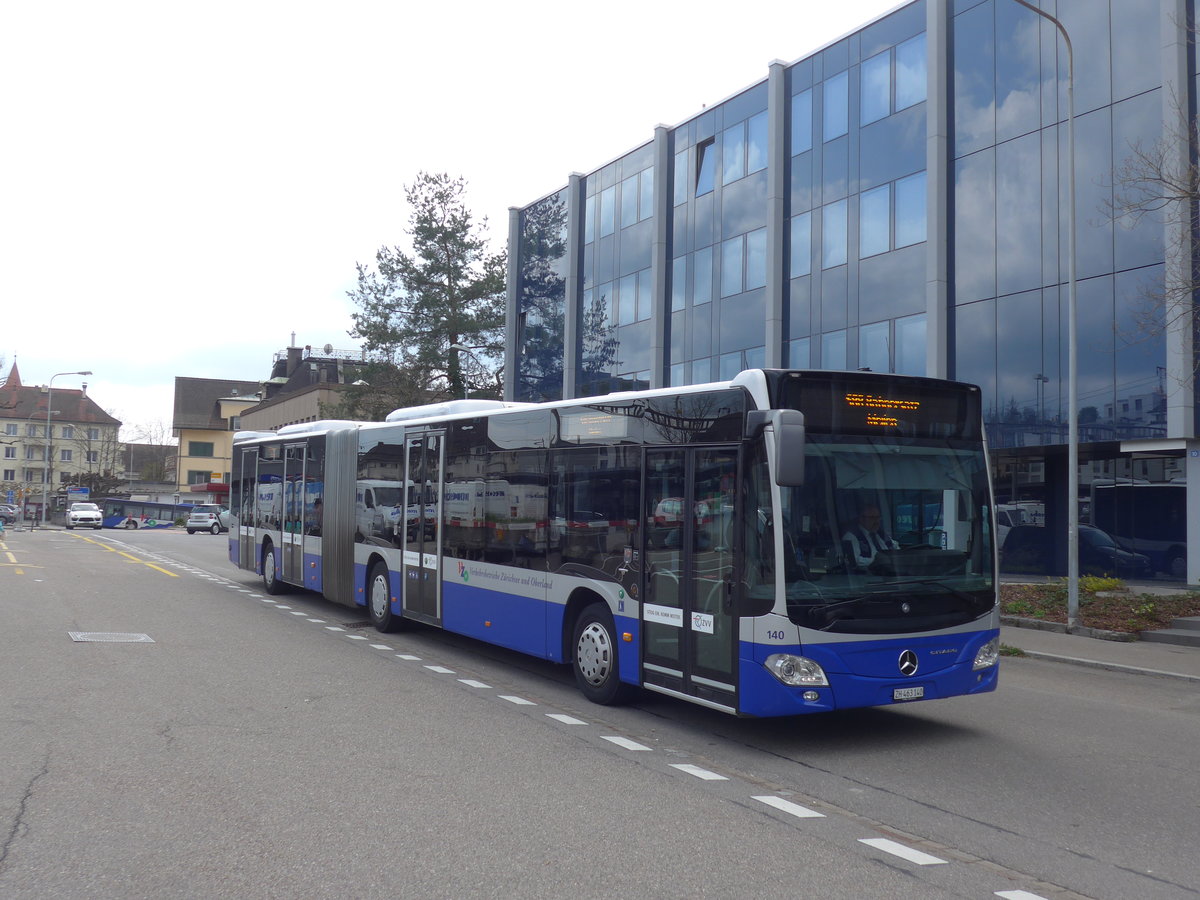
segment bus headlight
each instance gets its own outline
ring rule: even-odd
[[[791,686],[814,687],[824,687],[829,685],[828,679],[819,664],[810,659],[790,654],[771,654],[764,663],[769,672],[782,683]]]
[[[976,655],[973,665],[973,671],[981,670],[995,665],[998,663],[1000,652],[1000,643],[999,638],[993,638],[979,649]]]

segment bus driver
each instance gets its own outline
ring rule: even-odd
[[[891,538],[882,527],[880,509],[874,505],[866,505],[860,511],[857,524],[849,528],[842,538],[848,557],[854,561],[854,566],[859,569],[868,568],[880,550],[899,550],[899,544]]]

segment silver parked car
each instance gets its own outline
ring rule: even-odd
[[[194,534],[198,531],[205,531],[216,534],[229,530],[230,522],[230,513],[227,508],[213,504],[201,504],[194,507],[185,524],[188,534]]]

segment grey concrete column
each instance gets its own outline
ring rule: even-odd
[[[786,215],[788,210],[787,148],[788,96],[785,63],[777,60],[769,64],[768,87],[767,249],[766,253],[765,360],[766,367],[782,367],[784,358],[783,347],[785,332],[785,288],[788,282],[788,263],[787,244],[789,237]]]
[[[1164,227],[1165,268],[1164,275],[1165,319],[1167,323],[1166,348],[1167,436],[1179,438],[1196,438],[1194,339],[1194,300],[1192,292],[1193,244],[1198,236],[1192,233],[1188,205],[1176,203],[1165,208]],[[1162,0],[1160,8],[1163,74],[1162,109],[1164,147],[1168,150],[1163,162],[1175,173],[1185,173],[1190,163],[1188,140],[1189,98],[1193,90],[1188,75],[1188,44],[1192,36],[1187,29],[1187,0]],[[1200,492],[1200,485],[1189,483],[1189,509],[1200,504],[1200,496],[1193,504],[1192,491]]]
[[[521,230],[521,217],[519,208],[509,207],[508,250],[506,281],[504,361],[502,398],[511,402],[516,396],[518,361],[518,349],[520,345],[518,302],[518,284],[520,268]]]
[[[564,343],[563,382],[563,399],[576,397],[580,341],[580,307],[582,300],[582,274],[581,270],[586,204],[585,192],[586,186],[584,175],[573,173],[569,176],[567,198],[567,270],[564,291],[564,314],[563,337]]]
[[[651,278],[653,287],[653,298],[651,315],[652,365],[650,376],[650,388],[664,387],[669,345],[667,333],[670,311],[671,236],[673,219],[673,199],[670,191],[672,154],[669,128],[663,124],[655,127],[653,147],[653,176],[654,180],[653,213],[654,220],[652,246]]]
[[[926,309],[927,315],[926,374],[931,377],[948,378],[950,366],[952,298],[949,280],[950,260],[949,240],[952,196],[950,190],[952,176],[951,139],[949,132],[949,116],[953,82],[950,60],[950,21],[949,0],[927,0],[926,10],[927,80],[926,116],[927,120],[927,243]]]

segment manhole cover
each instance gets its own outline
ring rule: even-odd
[[[153,643],[153,639],[146,634],[142,633],[82,632],[72,631],[68,633],[74,642],[130,642]]]

